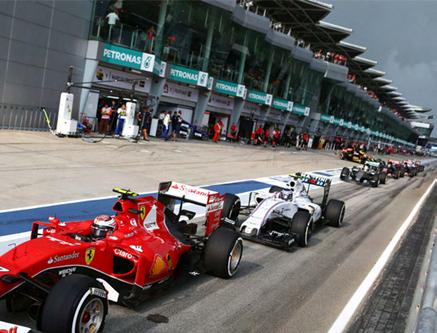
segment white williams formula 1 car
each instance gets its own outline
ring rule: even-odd
[[[333,199],[328,201],[328,197],[331,183],[330,178],[317,177],[306,174],[302,175],[298,173],[290,176],[290,182],[283,187],[271,186],[269,193],[260,193],[254,192],[250,194],[248,206],[242,208],[240,214],[248,217],[239,227],[241,235],[247,239],[282,248],[289,250],[295,244],[303,247],[307,246],[315,224],[321,222],[325,222],[331,226],[338,227],[342,225],[345,212],[345,202]],[[324,191],[322,203],[315,203],[308,193],[311,186],[322,187]]]

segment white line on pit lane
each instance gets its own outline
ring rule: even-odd
[[[344,331],[360,305],[363,300],[391,257],[391,256],[397,245],[404,235],[414,220],[419,210],[431,192],[431,191],[437,180],[435,179],[417,203],[406,219],[400,227],[377,261],[343,309],[327,333],[340,333]]]

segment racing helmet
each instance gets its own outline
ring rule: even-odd
[[[114,231],[116,227],[116,223],[115,221],[111,216],[107,215],[100,215],[95,218],[93,223],[91,227],[92,231],[92,237],[97,238],[103,238],[109,233]]]
[[[290,174],[291,180],[288,185],[291,190],[294,190],[295,186],[296,186],[297,182],[302,176],[302,175],[299,171],[298,173]]]

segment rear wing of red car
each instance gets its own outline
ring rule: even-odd
[[[191,203],[205,207],[206,207],[206,229],[205,236],[209,236],[220,224],[224,200],[224,196],[217,192],[194,186],[179,183],[171,181],[160,183],[158,193],[158,201],[159,201],[165,204],[167,202],[166,198],[174,199],[178,199],[184,202]]]
[[[210,196],[216,196],[220,194],[214,191],[209,190],[198,187],[170,181],[166,182],[160,183],[158,193],[158,197],[164,195],[173,198],[178,199],[206,207],[208,205]]]

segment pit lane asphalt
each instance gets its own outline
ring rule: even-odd
[[[380,255],[418,200],[436,176],[436,171],[429,171],[416,177],[392,180],[376,189],[351,183],[343,183],[333,186],[330,197],[345,200],[347,208],[344,227],[337,229],[323,226],[314,234],[309,247],[289,253],[246,241],[242,263],[237,276],[230,280],[223,280],[205,275],[181,278],[174,286],[160,292],[135,310],[112,305],[106,323],[105,332],[252,332],[326,332]],[[30,325],[24,314],[7,314],[1,303],[0,319]],[[168,319],[168,323],[156,323],[146,318],[154,313]]]

